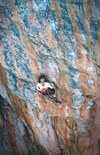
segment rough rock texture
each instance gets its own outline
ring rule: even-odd
[[[0,59],[1,63],[0,68],[0,95],[1,93],[0,102],[0,155],[59,155],[100,155],[100,0],[24,0],[0,0]],[[57,105],[51,100],[43,96],[39,96],[36,90],[36,85],[38,81],[38,78],[41,73],[48,75],[48,79],[55,82],[60,89],[57,89],[59,98],[62,98],[62,105],[61,107]]]

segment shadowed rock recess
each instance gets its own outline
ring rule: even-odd
[[[100,155],[100,0],[0,0],[0,80],[0,155]],[[61,107],[48,98],[37,93],[36,86],[39,75],[44,73],[50,81],[54,81],[58,87],[58,98],[62,99]]]

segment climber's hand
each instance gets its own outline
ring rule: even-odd
[[[45,92],[49,89],[47,88],[43,88],[41,91],[41,93]]]
[[[39,96],[40,95],[43,93],[39,92]]]
[[[43,88],[40,92],[39,90],[39,95],[42,95],[42,93],[46,92],[48,89],[49,88]]]

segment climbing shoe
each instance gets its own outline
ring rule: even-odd
[[[56,102],[61,104],[62,102],[58,100],[56,100]]]

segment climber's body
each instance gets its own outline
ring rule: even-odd
[[[42,75],[39,77],[39,81],[37,85],[37,89],[40,94],[44,95],[48,95],[50,98],[51,96],[56,98],[56,91],[55,87],[53,83],[46,82],[46,79],[44,75]],[[57,102],[61,103],[61,102],[56,99]]]
[[[44,75],[41,75],[39,78],[39,83],[37,85],[37,90],[38,90],[40,94],[47,95],[49,94],[47,93],[48,89],[51,89],[53,93],[52,94],[53,96],[57,96],[55,94],[55,88],[53,83],[46,82],[46,79]]]

